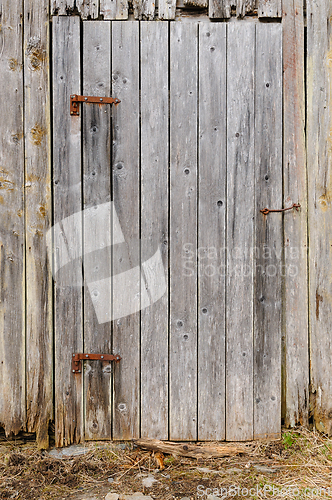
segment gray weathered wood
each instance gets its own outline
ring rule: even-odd
[[[89,16],[92,20],[98,18],[99,12],[99,0],[76,0],[75,4],[80,14],[82,19],[88,19]]]
[[[139,197],[140,183],[139,132],[139,23],[132,21],[112,22],[112,95],[120,99],[121,103],[113,108],[113,200],[125,241],[134,240],[134,247],[131,253],[117,251],[113,261],[113,267],[118,266],[121,261],[127,261],[131,268],[136,266],[139,261]],[[115,320],[113,327],[113,352],[122,355],[122,361],[114,367],[114,398],[113,421],[113,438],[118,439],[128,439],[139,436],[140,355],[140,316],[138,312]],[[140,292],[140,282],[133,277],[133,283],[123,282],[124,290],[117,289],[114,277],[113,284],[113,309],[121,307],[124,311],[128,303],[129,311],[133,304],[131,299],[133,290]]]
[[[282,208],[282,28],[280,24],[265,24],[258,24],[256,29],[255,128],[255,192],[256,206],[255,221],[256,235],[255,246],[256,247],[254,309],[254,439],[279,437],[281,429],[281,305],[282,295],[281,284],[283,271],[282,264],[283,252],[282,217],[281,213],[264,215],[259,212],[264,208]]]
[[[170,412],[170,439],[196,439],[197,429],[197,270],[196,258],[197,236],[197,98],[198,58],[198,23],[171,23],[170,40],[170,244]]]
[[[168,114],[168,25],[154,22],[141,24],[141,218],[142,262],[148,255],[148,249],[153,255],[159,246],[161,250],[164,268],[162,272],[168,277],[168,250],[169,246],[168,209],[168,163],[169,159]],[[141,312],[141,356],[143,361],[141,365],[141,433],[143,437],[168,439],[168,287],[160,300]],[[157,285],[162,286],[162,278],[156,274]]]
[[[198,354],[198,440],[225,440],[225,271],[225,252],[220,250],[225,248],[226,164],[226,23],[215,24],[201,23],[200,27],[199,40],[199,163],[198,246],[199,250],[198,259],[199,270],[198,275]]]
[[[330,231],[332,218],[332,153],[331,144],[332,114],[331,110],[332,94],[331,78],[332,74],[331,27],[332,4],[326,0],[315,2],[307,0],[307,34],[308,38],[307,79],[308,110],[307,115],[308,133],[307,138],[308,155],[309,229],[310,309],[310,322],[311,390],[312,406],[316,428],[322,432],[332,435],[332,414],[331,357],[332,353],[331,342],[331,306],[332,302],[331,279],[331,235]],[[303,164],[301,161],[298,165],[298,172]]]
[[[111,276],[111,260],[101,258],[98,250],[90,253],[92,240],[96,249],[102,249],[105,236],[111,237],[111,213],[108,220],[103,217],[104,213],[100,205],[110,201],[111,197],[110,151],[111,145],[111,105],[86,104],[82,105],[83,120],[83,209],[94,207],[94,211],[85,211],[83,221],[83,247],[87,257],[84,261],[85,286],[84,291],[84,353],[110,354],[112,350],[111,341],[111,322],[99,323],[90,294],[93,293],[86,284]],[[83,22],[83,95],[111,96],[111,23],[107,21]],[[112,371],[111,362],[87,361],[85,365],[84,401],[85,409],[85,439],[100,439],[111,438],[111,409]],[[103,293],[99,300],[107,302],[111,310],[111,287],[107,294]]]
[[[128,19],[128,0],[100,0],[100,13],[104,18],[106,20],[113,20],[117,19],[119,20],[124,19]]]
[[[42,448],[48,448],[48,426],[53,414],[53,368],[52,285],[51,266],[47,256],[46,233],[51,225],[52,218],[50,140],[49,57],[49,16],[48,1],[26,0],[24,4],[24,17],[25,23],[24,38],[25,132],[25,188],[26,224],[26,350],[27,428],[29,432],[36,432],[38,445]]]
[[[236,13],[237,17],[242,18],[246,16],[246,14],[252,13],[256,7],[256,0],[236,0],[236,3],[232,0],[211,0],[209,3],[209,18],[217,18],[221,19],[230,18],[232,11],[232,7],[236,7]]]
[[[284,17],[283,22],[284,108],[283,128],[284,144],[284,206],[288,207],[295,203],[301,203],[301,210],[287,213],[284,217],[285,276],[284,287],[284,333],[285,339],[283,364],[285,372],[285,421],[287,425],[306,424],[308,420],[308,397],[309,375],[308,342],[308,315],[307,236],[307,206],[305,134],[304,54],[304,34],[303,1],[283,0]]]
[[[174,20],[175,18],[176,6],[176,0],[158,0],[158,17],[159,19],[170,20]]]
[[[278,18],[282,17],[282,0],[258,0],[258,16],[261,18]]]
[[[80,212],[82,208],[81,185],[81,117],[70,116],[69,107],[69,98],[71,93],[80,94],[80,17],[55,17],[53,21],[53,128],[55,132],[53,144],[54,206],[54,223],[61,223],[66,240],[69,254],[71,258],[82,254],[81,228]],[[71,357],[74,352],[82,352],[83,346],[82,317],[82,288],[77,286],[63,286],[58,282],[55,289],[54,307],[55,363],[55,410],[56,446],[67,445],[82,438],[82,375],[71,374]],[[80,268],[73,268],[69,278],[74,282],[80,283]],[[61,262],[63,252],[67,250],[60,245],[55,250],[55,258]],[[75,225],[62,220],[77,213]]]
[[[152,20],[154,19],[155,11],[155,0],[133,0],[133,5],[134,15],[135,19],[142,20],[142,19],[147,20]]]
[[[242,18],[246,16],[246,14],[251,13],[253,12],[256,6],[256,0],[237,0],[236,3],[236,16]]]
[[[57,15],[67,15],[67,12],[73,10],[75,4],[75,0],[51,0],[51,10],[52,14]]]
[[[239,454],[245,454],[246,452],[245,445],[232,444],[214,445],[216,444],[208,445],[202,445],[200,444],[196,445],[188,444],[184,445],[181,443],[167,442],[151,439],[139,439],[134,441],[135,445],[141,448],[154,451],[173,455],[174,457],[178,457],[182,456],[199,459],[204,459],[219,458],[227,456],[233,456]]]
[[[253,24],[240,24],[232,23],[228,27],[227,88],[227,132],[227,271],[226,332],[226,440],[250,440],[253,435],[253,262],[249,255],[254,242],[254,118],[255,28]]]
[[[0,7],[1,24],[0,41],[0,81],[2,92],[0,103],[1,118],[0,125],[0,257],[0,406],[0,423],[5,429],[6,435],[17,434],[24,425],[26,416],[25,401],[25,359],[24,290],[24,164],[23,94],[22,47],[23,38],[22,19],[22,4],[6,0],[2,0]]]
[[[223,19],[232,17],[231,16],[231,7],[233,3],[232,0],[209,0],[209,17],[212,18],[219,18]]]

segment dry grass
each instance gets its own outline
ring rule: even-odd
[[[221,459],[197,460],[187,458],[155,457],[153,453],[136,449],[130,442],[123,450],[116,443],[91,443],[87,445],[89,452],[83,456],[65,459],[55,459],[46,452],[38,452],[34,444],[19,446],[10,444],[5,447],[0,447],[0,498],[22,500],[76,499],[85,497],[82,492],[92,491],[96,498],[103,498],[107,491],[115,491],[121,493],[140,491],[157,499],[167,500],[184,497],[207,499],[206,495],[198,497],[196,492],[207,493],[228,494],[228,498],[268,498],[279,499],[332,498],[332,440],[318,433],[302,428],[294,430],[285,430],[280,441],[248,443],[247,452],[241,456]],[[151,488],[143,488],[141,479],[152,473],[156,481]],[[164,469],[155,472],[161,465],[164,460]]]

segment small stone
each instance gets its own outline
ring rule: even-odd
[[[89,448],[83,445],[71,445],[71,446],[64,448],[55,448],[49,451],[49,455],[55,458],[59,459],[66,458],[74,456],[78,456],[86,454],[89,452]]]
[[[108,479],[109,484],[110,483],[114,482],[114,478],[110,477]]]
[[[148,488],[152,487],[155,482],[157,482],[157,480],[151,475],[150,475],[147,477],[142,479],[142,483],[144,487]]]
[[[108,493],[105,498],[105,500],[119,500],[119,495],[116,493]]]

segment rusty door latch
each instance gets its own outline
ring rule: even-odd
[[[119,99],[110,97],[85,96],[81,96],[75,94],[70,96],[70,115],[79,116],[79,103],[82,102],[90,103],[105,104],[117,104],[121,102]]]
[[[80,353],[76,353],[72,355],[72,373],[81,373],[82,371],[82,360],[92,360],[109,361],[113,361],[118,362],[121,360],[121,356],[117,354],[116,355],[108,354],[92,354]]]
[[[298,211],[301,206],[299,203],[295,203],[290,207],[282,209],[272,209],[264,208],[259,211],[265,215],[267,215],[272,212],[283,212],[294,209],[294,208]]]

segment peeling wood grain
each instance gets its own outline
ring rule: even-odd
[[[225,252],[216,255],[219,249],[226,248],[226,146],[227,142],[226,125],[226,23],[215,24],[201,23],[199,29],[199,187],[198,214],[198,246],[201,250],[198,257],[198,420],[198,440],[221,440],[225,439],[225,294],[225,276],[218,269],[223,269],[226,263]]]
[[[3,0],[0,6],[1,27],[0,40],[0,81],[1,89],[6,89],[6,95],[0,101],[0,112],[2,118],[0,122],[0,192],[2,199],[0,206],[0,357],[0,423],[5,429],[6,435],[17,434],[25,425],[26,418],[25,397],[25,332],[24,309],[25,296],[24,291],[24,185],[23,96],[23,85],[22,58],[23,48],[22,7],[21,3]],[[11,61],[15,61],[14,69]]]
[[[128,0],[100,0],[100,13],[104,18],[106,20],[123,20],[128,19],[129,13]]]
[[[308,158],[309,228],[310,309],[311,401],[315,425],[318,430],[327,434],[332,435],[332,402],[331,361],[332,352],[331,341],[331,316],[332,304],[331,271],[332,239],[330,233],[332,218],[332,140],[332,48],[331,39],[332,31],[331,22],[332,10],[331,3],[327,0],[316,2],[307,0],[307,7],[307,94]]]
[[[50,228],[52,219],[50,141],[50,104],[49,93],[50,89],[49,72],[49,19],[48,2],[36,0],[25,0],[24,5],[24,46],[25,126],[25,176],[26,184],[25,195],[26,217],[26,358],[27,383],[27,428],[29,432],[36,432],[37,443],[40,448],[48,448],[48,425],[53,416],[53,353],[52,292],[51,264],[48,259],[46,241],[46,232]]]
[[[258,14],[259,18],[278,18],[282,17],[282,0],[258,0]]]
[[[133,2],[134,18],[140,20],[152,20],[154,19],[155,11],[155,0],[133,0]]]
[[[176,6],[176,0],[158,0],[158,18],[162,20],[174,20],[175,18]]]
[[[227,19],[231,17],[231,10],[233,2],[232,0],[209,0],[209,16],[210,18],[221,19]]]
[[[283,55],[284,77],[284,128],[283,132],[284,140],[283,150],[284,164],[284,206],[288,207],[294,203],[301,203],[301,210],[290,212],[284,215],[285,281],[284,282],[284,334],[285,338],[284,351],[284,365],[286,385],[285,400],[285,421],[287,425],[293,426],[299,423],[305,425],[308,421],[308,398],[309,376],[308,342],[307,245],[307,188],[305,138],[305,105],[304,82],[304,31],[303,4],[302,0],[283,0]]]
[[[98,18],[99,12],[99,0],[76,0],[75,4],[80,14],[82,19],[85,20],[89,18],[94,19]]]
[[[80,69],[80,18],[76,16],[71,17],[57,17],[53,19],[53,128],[56,132],[53,139],[54,211],[54,223],[61,223],[68,242],[68,249],[72,256],[82,248],[81,233],[81,224],[77,224],[76,235],[73,228],[66,229],[64,219],[76,213],[80,213],[82,208],[81,187],[81,117],[71,117],[69,111],[69,97],[71,93],[81,94]],[[71,286],[56,286],[54,299],[55,343],[55,409],[56,447],[62,447],[81,440],[83,436],[82,384],[82,376],[71,374],[71,355],[76,352],[83,352],[82,311],[82,289],[73,285]],[[69,277],[73,283],[80,282],[81,275],[76,275],[74,270]],[[61,258],[62,248],[55,248],[55,257]]]
[[[75,0],[51,0],[51,11],[53,15],[58,15],[62,16],[63,15],[67,15],[68,11],[72,11],[74,8],[75,4]]]

